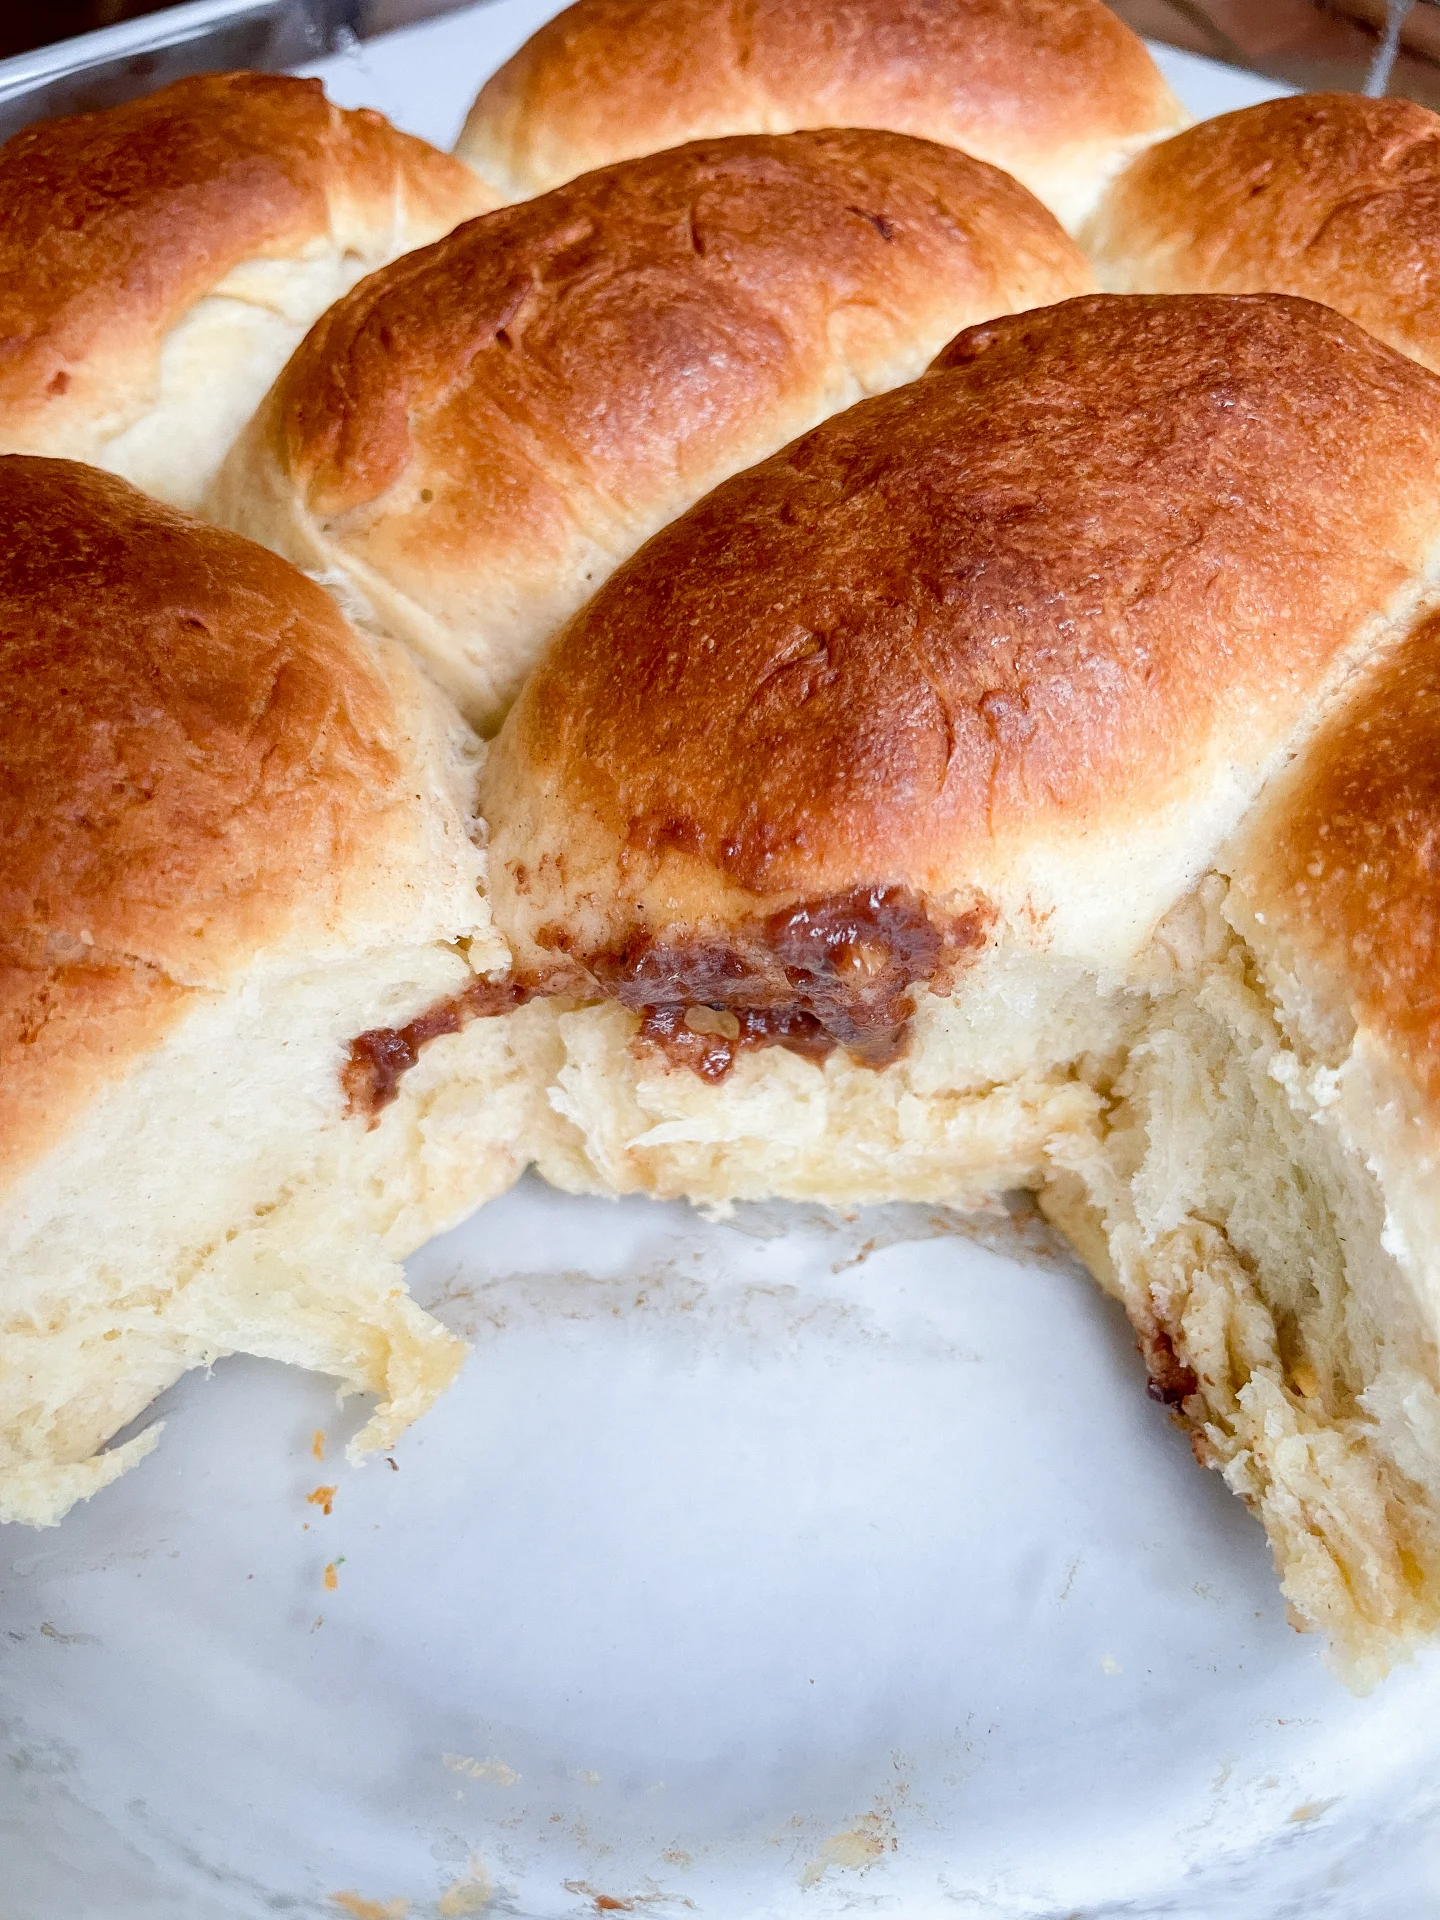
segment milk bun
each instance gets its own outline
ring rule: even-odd
[[[949,148],[887,132],[845,130],[708,140],[592,173],[525,204],[496,211],[371,277],[325,316],[295,355],[224,467],[208,511],[325,577],[370,624],[407,642],[484,731],[496,726],[546,640],[632,550],[716,483],[862,395],[912,379],[952,334],[976,319],[1090,290],[1088,265],[1051,216],[1010,178]]]
[[[106,1451],[106,1443],[186,1369],[241,1351],[312,1366],[379,1400],[358,1447],[386,1446],[455,1374],[462,1347],[407,1296],[398,1259],[519,1172],[511,1144],[525,1129],[499,1023],[444,1024],[393,1099],[372,1097],[376,1038],[477,991],[508,962],[483,900],[473,737],[398,647],[354,633],[325,592],[269,552],[155,502],[116,478],[75,463],[0,456],[0,1219],[0,1518],[48,1524],[150,1450],[155,1426]]]
[[[462,163],[393,128],[378,113],[333,107],[317,81],[240,71],[186,78],[130,104],[26,127],[0,149],[0,450],[77,458],[115,472],[173,504],[196,507],[232,441],[311,322],[363,274],[493,204],[495,197]]]
[[[760,0],[738,9],[727,0],[580,0],[540,28],[481,89],[456,149],[508,199],[536,194],[594,167],[707,136],[843,126],[882,127],[956,146],[1015,175],[1072,229],[1086,216],[1106,181],[1140,148],[1185,124],[1186,116],[1140,40],[1099,0],[951,0],[941,8],[920,0]]]
[[[1440,116],[1411,101],[1322,92],[1271,101],[1209,120],[1153,148],[1132,163],[1105,197],[1083,235],[1103,287],[1120,292],[1283,292],[1323,302],[1435,371],[1440,365]]]

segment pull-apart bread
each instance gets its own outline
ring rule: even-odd
[[[592,168],[703,137],[842,126],[884,127],[960,148],[1015,175],[1072,229],[1089,213],[1106,181],[1139,149],[1188,120],[1140,40],[1097,0],[797,0],[579,0],[537,32],[482,88],[455,149],[507,199],[532,196]]]
[[[480,806],[490,828],[490,902],[522,983],[589,1002],[558,1019],[566,1050],[540,1166],[561,1184],[725,1199],[772,1193],[847,1202],[904,1195],[963,1201],[1040,1178],[1050,1141],[1091,1126],[1154,974],[1178,963],[1155,929],[1204,874],[1256,795],[1349,672],[1405,624],[1440,554],[1440,382],[1320,306],[1278,298],[1119,299],[1096,296],[998,320],[960,335],[927,378],[854,407],[716,490],[624,565],[548,649],[485,759]]]
[[[502,1023],[446,1021],[436,1006],[481,1003],[505,958],[482,899],[474,804],[476,741],[399,647],[352,632],[327,594],[274,555],[150,500],[116,478],[70,462],[0,457],[0,1050],[0,1518],[49,1523],[150,1449],[155,1429],[99,1451],[183,1370],[236,1350],[295,1361],[381,1397],[360,1446],[384,1445],[449,1382],[462,1349],[407,1297],[397,1259],[516,1175],[510,1142],[524,1131],[497,1056]],[[372,1073],[396,1060],[392,1031],[424,1010],[435,1038],[378,1123],[353,1097],[356,1058]]]
[[[1264,1517],[1296,1616],[1328,1629],[1339,1664],[1362,1682],[1440,1612],[1440,1425],[1430,1016],[1440,661],[1440,381],[1325,308],[1285,298],[1100,298],[998,320],[959,337],[930,376],[837,417],[714,493],[642,549],[565,629],[521,694],[482,771],[493,913],[515,954],[517,989],[551,997],[562,1056],[536,1157],[558,1185],[689,1195],[974,1198],[1034,1184],[1135,1317],[1157,1396],[1184,1411],[1199,1450]]]
[[[1190,1428],[1195,1452],[1263,1515],[1290,1600],[1302,1619],[1326,1628],[1344,1669],[1362,1684],[1379,1676],[1406,1644],[1440,1626],[1440,851],[1440,618],[1431,617],[1357,679],[1319,733],[1253,812],[1193,906],[1198,962],[1148,1013],[1117,1084],[1100,1143],[1070,1142],[1046,1201],[1098,1273],[1126,1303],[1163,1395]]]
[[[326,101],[319,81],[243,72],[187,78],[129,105],[28,127],[0,147],[0,450],[78,458],[118,473],[173,504],[196,507],[232,441],[309,325],[362,275],[496,203],[495,196],[462,163],[395,129],[373,111],[343,111]]]
[[[1440,370],[1440,116],[1410,101],[1323,93],[1271,101],[1207,121],[1145,152],[1123,173],[1106,196],[1084,236],[1102,286],[1117,292],[1284,292],[1322,301],[1434,370]]]
[[[497,725],[543,645],[623,558],[715,484],[861,396],[914,378],[955,332],[979,319],[1090,290],[1090,268],[1051,215],[1009,177],[954,150],[888,132],[844,130],[705,141],[599,171],[525,204],[493,212],[367,279],[313,328],[231,454],[208,504],[211,515],[325,577],[367,623],[407,642],[482,729]]]

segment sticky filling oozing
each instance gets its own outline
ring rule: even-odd
[[[340,1074],[349,1112],[367,1116],[373,1126],[381,1111],[395,1099],[403,1076],[417,1063],[422,1048],[432,1039],[461,1031],[472,1020],[511,1012],[535,996],[537,986],[512,978],[496,982],[477,979],[459,994],[449,996],[428,1008],[404,1026],[369,1029],[352,1040]]]
[[[587,959],[587,970],[604,991],[640,1017],[638,1041],[713,1083],[725,1078],[742,1050],[775,1045],[818,1061],[840,1046],[859,1064],[880,1069],[900,1056],[907,1043],[917,987],[944,985],[963,960],[984,944],[990,916],[978,907],[938,922],[908,888],[865,888],[806,902],[711,936],[666,942],[642,937]]]
[[[421,1013],[405,1026],[371,1029],[353,1040],[341,1075],[350,1110],[374,1118],[395,1098],[401,1081],[430,1039],[459,1031],[472,1020],[507,1013],[542,995],[615,1000],[640,1018],[636,1043],[714,1084],[723,1079],[744,1050],[775,1045],[817,1062],[840,1046],[860,1065],[881,1069],[902,1055],[908,1039],[917,987],[945,988],[961,964],[985,944],[992,915],[980,905],[936,920],[916,894],[902,887],[877,887],[826,896],[710,933],[675,939],[639,932],[605,950],[580,954],[557,929],[543,930],[539,942],[556,955],[557,965],[544,975],[476,983]]]

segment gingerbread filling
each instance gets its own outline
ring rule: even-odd
[[[544,994],[613,999],[640,1017],[637,1045],[659,1050],[667,1060],[717,1084],[746,1049],[776,1045],[818,1062],[840,1046],[860,1065],[881,1069],[902,1055],[908,1039],[917,987],[945,989],[964,960],[985,944],[992,914],[980,906],[937,922],[910,889],[884,886],[828,896],[689,940],[659,940],[642,933],[602,953],[577,954],[556,929],[539,937],[566,962],[544,977],[476,982],[400,1027],[371,1029],[353,1040],[341,1075],[350,1110],[376,1120],[429,1040],[459,1031],[472,1020],[507,1013]]]
[[[442,1000],[401,1028],[385,1027],[368,1030],[352,1040],[341,1075],[349,1112],[365,1115],[373,1126],[382,1110],[396,1097],[401,1079],[417,1062],[422,1048],[433,1038],[458,1032],[472,1020],[511,1012],[534,996],[538,988],[513,978],[498,982],[474,981],[461,993]]]
[[[800,904],[710,935],[677,942],[637,935],[621,946],[582,958],[584,969],[605,994],[640,1015],[639,1042],[714,1083],[724,1078],[742,1051],[776,1045],[816,1061],[841,1046],[859,1064],[880,1069],[900,1056],[908,1040],[917,987],[945,988],[965,958],[984,945],[993,914],[980,906],[937,922],[917,895],[903,887],[860,888]]]

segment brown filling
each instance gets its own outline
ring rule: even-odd
[[[639,1041],[661,1051],[672,1065],[685,1066],[713,1084],[726,1077],[740,1052],[749,1048],[776,1045],[815,1061],[823,1060],[836,1044],[812,1014],[796,1009],[746,1009],[739,1013],[710,1005],[681,1006],[671,1005],[642,1010]]]
[[[775,1045],[817,1061],[841,1045],[859,1064],[879,1068],[899,1057],[907,1041],[917,985],[945,987],[963,958],[984,943],[991,915],[978,907],[937,924],[916,895],[902,887],[860,888],[806,903],[686,943],[664,943],[639,935],[620,948],[584,959],[587,972],[606,993],[641,1016],[641,1039],[712,1082],[724,1078],[743,1049]]]
[[[658,941],[643,933],[601,954],[577,955],[557,929],[540,940],[571,962],[545,977],[474,983],[398,1028],[373,1028],[353,1040],[341,1075],[351,1112],[368,1115],[372,1126],[429,1039],[460,1031],[471,1019],[508,1013],[543,993],[574,993],[588,985],[640,1015],[640,1041],[713,1083],[724,1079],[742,1050],[774,1044],[818,1062],[840,1045],[860,1064],[879,1069],[899,1057],[907,1041],[917,985],[944,989],[965,957],[984,944],[992,914],[980,906],[936,924],[918,897],[904,887],[861,888],[798,905],[688,942]]]
[[[1147,1371],[1147,1393],[1153,1400],[1172,1408],[1179,1408],[1185,1400],[1198,1391],[1198,1379],[1193,1370],[1176,1356],[1171,1337],[1159,1327],[1137,1334],[1137,1345],[1143,1357]]]
[[[351,1041],[347,1059],[340,1073],[350,1112],[367,1115],[374,1126],[380,1112],[396,1097],[401,1078],[417,1062],[421,1048],[432,1039],[459,1031],[473,1019],[507,1013],[524,1004],[540,989],[513,978],[494,983],[477,979],[460,993],[437,1003],[402,1028],[384,1027],[366,1031]]]

